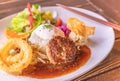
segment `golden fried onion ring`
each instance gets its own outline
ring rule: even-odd
[[[3,46],[0,50],[0,68],[8,72],[13,73],[19,73],[20,72],[30,64],[32,60],[32,49],[27,42],[21,39],[9,39]],[[20,52],[15,54],[10,54],[10,52],[12,49],[16,49],[14,48],[19,48],[20,50]]]

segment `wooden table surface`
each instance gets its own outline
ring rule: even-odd
[[[1,19],[5,17],[20,11],[24,9],[25,8],[28,1],[29,1],[33,4],[34,3],[38,3],[42,5],[40,6],[55,6],[56,3],[60,3],[62,4],[71,6],[76,7],[81,7],[82,4],[82,8],[84,8],[100,14],[102,15],[110,21],[116,23],[120,24],[120,10],[118,9],[120,0],[89,0],[0,0],[0,19]],[[97,66],[88,72],[83,75],[77,78],[72,81],[120,81],[120,32],[116,31],[115,32],[115,42],[114,46],[112,50],[106,59],[103,61]],[[96,5],[93,5],[94,4]]]

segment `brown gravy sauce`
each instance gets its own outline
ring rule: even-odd
[[[74,61],[70,63],[59,65],[48,64],[38,63],[36,65],[32,65],[28,67],[28,68],[23,70],[23,74],[21,75],[25,76],[30,77],[43,79],[46,78],[52,78],[68,74],[78,69],[86,63],[90,57],[91,53],[89,48],[87,46],[83,46],[81,50],[81,52],[80,50],[77,54],[77,56],[75,60],[76,61]]]

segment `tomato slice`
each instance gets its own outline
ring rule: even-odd
[[[57,26],[61,26],[62,25],[62,21],[61,18],[57,18],[56,23],[53,25]]]

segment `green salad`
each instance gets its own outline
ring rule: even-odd
[[[11,23],[11,27],[7,27],[7,29],[12,30],[19,33],[19,32],[26,33],[30,33],[41,24],[44,23],[48,23],[48,22],[52,24],[55,24],[56,22],[54,18],[52,16],[52,12],[50,11],[42,12],[41,10],[41,6],[37,4],[33,4],[32,6],[32,8],[28,2],[27,8],[26,8],[22,11],[17,14],[12,20]]]

